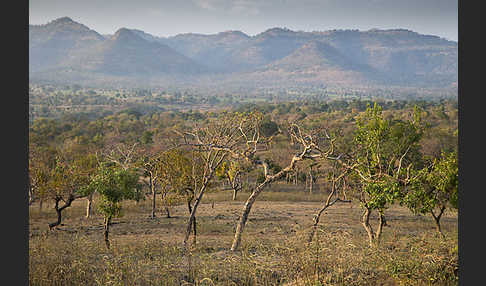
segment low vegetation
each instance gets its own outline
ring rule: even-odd
[[[172,207],[172,217],[169,219],[162,215],[154,220],[149,218],[151,207],[150,201],[126,203],[124,217],[115,219],[111,231],[111,246],[109,250],[104,246],[102,231],[102,215],[96,212],[87,222],[83,216],[84,202],[78,201],[69,210],[63,227],[54,232],[47,232],[44,222],[54,214],[46,209],[39,213],[37,205],[31,207],[30,267],[29,272],[31,285],[179,285],[187,283],[194,285],[312,285],[319,283],[324,285],[458,285],[457,215],[445,212],[443,220],[444,239],[436,235],[433,219],[428,216],[415,216],[404,207],[394,206],[388,212],[387,231],[383,233],[382,242],[378,247],[370,248],[366,239],[367,235],[360,224],[361,213],[358,203],[337,204],[328,209],[322,219],[312,243],[307,244],[307,237],[312,223],[311,218],[320,206],[324,193],[312,195],[303,194],[301,186],[290,191],[280,191],[280,185],[261,195],[253,211],[239,252],[231,252],[232,231],[244,199],[249,193],[241,193],[242,200],[235,202],[231,200],[232,192],[208,194],[198,216],[198,243],[191,249],[190,256],[184,255],[182,244],[184,227],[188,214],[184,205]],[[164,206],[158,202],[158,213],[163,214]]]
[[[30,125],[29,156],[30,253],[29,276],[31,285],[385,285],[458,285],[457,224],[457,102],[446,100],[438,102],[412,102],[386,101],[375,103],[350,100],[346,101],[290,104],[280,103],[240,106],[231,110],[219,109],[195,112],[124,110],[108,115],[34,119]]]

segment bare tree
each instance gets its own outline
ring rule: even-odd
[[[333,205],[338,202],[345,202],[350,203],[351,201],[346,198],[346,176],[350,171],[354,167],[350,166],[341,171],[340,175],[336,175],[333,171],[330,175],[331,190],[327,197],[326,201],[324,203],[317,213],[313,216],[313,223],[311,231],[309,235],[308,242],[312,242],[312,240],[315,234],[322,214],[325,210]],[[339,191],[341,188],[341,197],[339,197]],[[334,166],[336,170],[338,166]]]
[[[228,156],[233,156],[237,159],[241,155],[238,151],[238,146],[241,142],[242,134],[238,131],[244,129],[246,124],[252,120],[248,120],[253,116],[246,116],[238,114],[224,114],[219,118],[215,119],[204,126],[195,126],[192,131],[175,131],[179,134],[183,141],[180,145],[190,146],[194,151],[199,153],[203,162],[201,183],[198,186],[194,196],[195,200],[191,208],[191,213],[187,225],[186,232],[183,243],[186,250],[187,248],[187,242],[192,230],[193,225],[196,218],[197,209],[214,176],[216,171]]]
[[[253,155],[254,156],[246,158],[263,167],[264,181],[256,186],[247,200],[244,206],[242,214],[239,219],[236,229],[235,234],[231,248],[232,251],[236,251],[240,244],[242,234],[252,207],[258,196],[265,188],[294,170],[298,162],[305,160],[313,160],[332,159],[334,138],[333,140],[324,129],[318,130],[311,132],[304,133],[300,126],[294,123],[292,123],[288,129],[288,131],[292,141],[296,144],[300,145],[301,149],[297,154],[293,155],[289,164],[278,172],[274,174],[270,174],[268,164],[263,160],[254,159],[257,148],[257,142],[251,141],[247,141],[247,144],[254,144]],[[323,141],[327,142],[327,147],[322,146]],[[324,152],[323,148],[328,148]]]
[[[139,165],[143,172],[143,176],[148,177],[148,186],[152,197],[152,201],[151,218],[155,218],[156,206],[157,183],[160,177],[161,165],[161,156],[148,154],[148,155],[143,157],[139,164]]]
[[[137,149],[139,143],[134,143],[130,145],[124,143],[120,143],[115,145],[108,148],[103,154],[107,161],[115,164],[122,168],[122,169],[126,170],[133,166],[137,159],[140,150]]]

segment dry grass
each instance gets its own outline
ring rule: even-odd
[[[228,201],[231,197],[231,192],[209,194],[198,210],[198,234],[197,243],[188,255],[182,255],[182,241],[188,214],[184,205],[172,207],[173,218],[165,218],[165,213],[159,211],[157,219],[149,219],[150,202],[126,203],[124,216],[115,220],[110,233],[113,247],[109,250],[105,249],[102,237],[102,218],[95,213],[89,220],[84,218],[85,200],[75,201],[72,207],[67,210],[64,225],[51,232],[47,232],[47,222],[56,219],[52,209],[38,210],[38,206],[32,206],[30,211],[29,276],[31,285],[457,285],[458,256],[457,251],[457,215],[448,213],[442,220],[445,241],[435,234],[433,221],[428,217],[416,217],[403,207],[395,206],[386,212],[389,226],[385,228],[382,241],[379,247],[372,248],[368,246],[366,234],[359,223],[361,210],[357,204],[336,204],[323,214],[317,235],[309,246],[306,241],[313,215],[319,208],[323,194],[308,195],[294,191],[278,192],[269,190],[255,203],[242,239],[241,250],[235,253],[229,251],[234,232],[234,227],[248,193],[241,193],[238,201]]]

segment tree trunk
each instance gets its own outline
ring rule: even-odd
[[[61,200],[60,198],[56,198],[54,207],[56,211],[57,215],[57,221],[49,224],[49,229],[51,230],[55,227],[61,224],[62,216],[62,212],[65,208],[69,207],[74,199],[74,196],[71,195],[63,206],[59,208],[59,203]]]
[[[90,217],[92,208],[93,194],[90,194],[87,199],[86,213],[85,217],[88,218]]]
[[[380,243],[381,236],[383,229],[383,225],[384,227],[386,223],[386,219],[383,212],[380,211],[379,214],[378,221],[378,225],[375,238],[375,241],[377,245]]]
[[[192,213],[192,209],[189,199],[187,202],[187,205],[189,213],[190,215]]]
[[[155,212],[156,214],[156,190],[155,185],[153,181],[152,177],[150,177],[150,185],[152,193],[152,205],[151,218],[155,218],[156,217]]]
[[[231,251],[236,251],[240,245],[242,233],[246,224],[247,219],[250,212],[253,204],[258,196],[264,188],[270,181],[271,180],[266,179],[265,181],[258,186],[257,187],[252,193],[247,200],[245,204],[244,210],[241,216],[235,232],[235,236],[232,244]]]
[[[193,208],[192,209],[187,226],[186,231],[184,238],[183,245],[184,243],[184,248],[187,249],[187,242],[191,233],[194,223],[195,225],[196,218],[196,214],[197,206],[199,205],[200,199],[202,196],[202,192],[199,197],[196,200]]]
[[[440,234],[442,238],[445,238],[445,236],[441,230],[440,221],[441,217],[445,210],[445,209],[444,205],[443,208],[442,206],[438,215],[435,215],[435,214],[432,209],[431,213],[434,219],[436,227],[436,231]]]
[[[313,182],[312,167],[309,171],[309,194],[312,194],[313,192]]]
[[[197,235],[197,219],[198,218],[194,217],[193,222],[193,245],[196,245]]]
[[[362,224],[366,231],[368,235],[369,239],[369,245],[372,246],[375,238],[375,235],[371,226],[369,222],[369,218],[371,213],[371,209],[367,208],[366,208],[363,215],[362,220]]]
[[[166,218],[171,218],[170,214],[170,210],[168,205],[166,205],[165,208],[166,214]]]
[[[286,175],[294,169],[296,162],[302,160],[302,157],[296,156],[294,155],[289,165],[283,169],[278,172],[277,174],[271,175],[268,174],[268,164],[262,162],[264,173],[265,179],[260,185],[256,186],[252,193],[248,198],[245,204],[243,212],[240,218],[235,232],[235,236],[232,244],[231,251],[235,252],[238,248],[241,240],[241,235],[243,231],[246,224],[247,219],[250,212],[253,204],[258,196],[265,187],[275,181],[281,178]]]
[[[171,218],[170,214],[169,203],[167,199],[168,191],[164,192],[163,192],[161,201],[164,206],[164,209],[166,214],[166,218]]]
[[[56,200],[55,206],[55,210],[57,215],[57,220],[54,222],[49,224],[49,229],[51,229],[51,230],[55,227],[61,224],[62,216],[62,210],[60,210],[58,206],[59,204],[59,200]]]
[[[194,204],[192,208],[188,223],[186,228],[186,232],[183,243],[184,244],[184,248],[187,249],[187,242],[189,237],[191,233],[191,228],[194,224],[195,226],[195,219],[197,208],[202,199],[203,196],[206,188],[209,183],[209,180],[206,180],[203,184],[200,191],[199,195],[198,195]],[[195,241],[196,237],[194,237]]]
[[[110,248],[109,233],[109,229],[111,222],[111,216],[110,216],[104,219],[104,239],[107,250],[108,249]]]
[[[197,229],[196,217],[194,217],[193,224],[193,229],[194,245],[196,241]],[[187,203],[189,214],[193,213],[192,212],[192,208],[189,200]]]
[[[241,235],[244,229],[249,214],[252,206],[256,199],[259,193],[260,192],[253,192],[246,202],[244,210],[238,224],[235,232],[235,236],[231,247],[231,251],[236,251],[238,248],[241,241]]]
[[[194,214],[194,218],[192,222],[192,228],[193,238],[193,242],[194,246],[196,244],[197,228],[196,216]],[[189,211],[189,215],[193,214],[192,213],[193,208],[191,206],[191,201],[188,200],[187,203],[187,210]],[[184,247],[186,247],[188,236],[184,241]]]
[[[231,180],[230,180],[228,175],[228,180],[230,185],[233,190],[233,194],[232,199],[234,202],[236,199],[236,197],[238,192],[242,187],[241,181],[238,176],[240,175],[236,175],[232,182]]]
[[[317,228],[320,218],[321,215],[324,211],[329,205],[328,206],[327,204],[323,206],[314,217],[313,221],[314,221],[311,231],[308,238],[308,243],[311,243],[317,229]]]

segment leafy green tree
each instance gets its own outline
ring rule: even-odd
[[[409,191],[405,196],[402,202],[407,205],[410,210],[416,214],[431,214],[434,219],[436,226],[436,231],[444,238],[440,224],[440,219],[447,208],[458,209],[458,168],[457,153],[454,151],[449,153],[443,152],[440,158],[435,158],[431,166],[422,169],[418,171],[419,175],[417,180],[410,186]]]
[[[362,224],[368,234],[370,246],[379,243],[383,228],[386,223],[384,212],[389,206],[402,197],[405,187],[412,182],[414,178],[410,176],[412,165],[420,165],[419,141],[423,132],[420,123],[420,110],[415,107],[412,120],[401,120],[385,119],[382,113],[382,108],[375,103],[373,107],[368,106],[364,116],[357,119],[357,128],[354,139],[353,159],[356,164],[353,168],[352,177],[359,181],[360,194],[359,199],[364,210],[362,218]],[[375,234],[369,220],[373,211],[378,211],[378,226]]]
[[[70,160],[63,156],[64,154],[61,153],[57,155],[56,161],[54,166],[44,174],[43,183],[44,184],[43,188],[46,192],[48,197],[55,201],[54,207],[57,214],[57,220],[54,222],[49,224],[49,228],[51,229],[61,224],[62,216],[62,211],[71,206],[72,202],[76,199],[86,196],[82,191],[89,183],[89,171],[85,169],[83,164],[80,159],[74,160]],[[62,206],[59,203],[64,202]]]
[[[98,205],[99,211],[104,215],[104,240],[107,248],[110,248],[109,235],[109,226],[110,228],[112,218],[122,216],[122,202],[125,200],[138,200],[140,195],[139,189],[142,188],[139,182],[139,176],[135,170],[131,168],[125,169],[105,163],[98,168],[96,175],[91,177],[91,182],[87,187],[83,189],[83,193],[89,193],[95,190],[100,194],[100,201]]]

